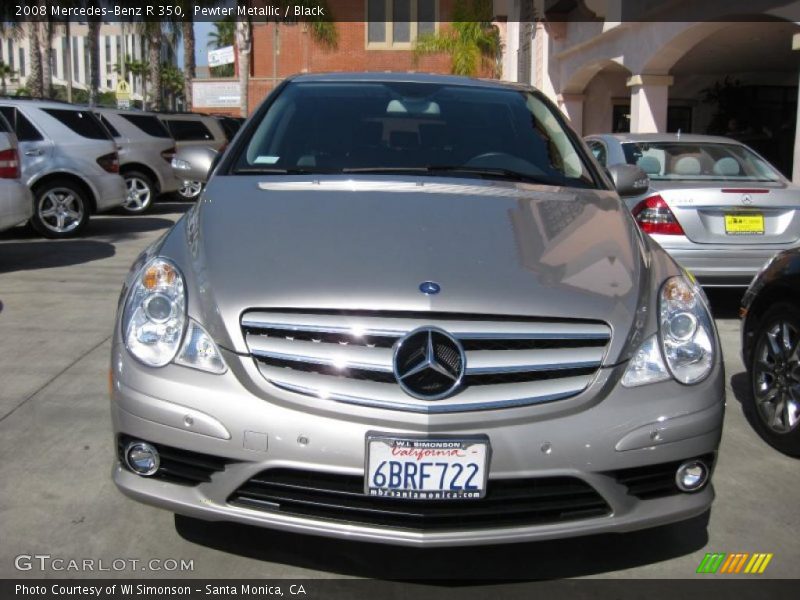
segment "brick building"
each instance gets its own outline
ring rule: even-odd
[[[336,47],[329,47],[315,39],[308,23],[254,22],[249,91],[249,110],[254,110],[267,94],[286,77],[297,73],[343,71],[377,71],[451,73],[451,58],[445,54],[421,56],[416,62],[412,46],[418,34],[445,31],[450,25],[446,22],[455,0],[338,0],[327,4],[332,7],[337,40]],[[226,107],[194,106],[197,111],[228,113],[239,116],[239,105]],[[233,83],[239,77],[226,80]]]

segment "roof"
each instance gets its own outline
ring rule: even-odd
[[[529,89],[528,86],[510,82],[488,79],[479,79],[461,76],[426,73],[379,72],[333,72],[329,73],[314,73],[302,74],[292,77],[290,81],[305,82],[400,82],[456,85],[474,87],[502,89]]]
[[[585,138],[611,138],[622,142],[683,142],[694,143],[716,143],[739,144],[742,143],[729,137],[695,134],[659,133],[618,133],[614,134],[598,134],[585,136]]]

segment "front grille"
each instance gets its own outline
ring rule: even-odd
[[[157,449],[160,459],[160,466],[157,472],[148,478],[157,479],[179,484],[193,486],[205,482],[210,482],[213,474],[224,470],[226,465],[234,461],[218,457],[158,444],[147,442]],[[118,438],[117,451],[120,462],[127,468],[123,455],[126,446],[133,441],[144,441],[121,434]]]
[[[602,364],[610,338],[610,326],[598,321],[439,313],[347,311],[310,311],[251,310],[243,314],[241,326],[249,351],[263,376],[278,387],[311,397],[369,406],[428,413],[482,410],[560,400],[578,394],[588,386]],[[462,345],[465,355],[465,371],[462,385],[456,394],[435,402],[413,398],[402,391],[395,378],[393,367],[394,347],[401,338],[419,327],[434,327],[446,331]]]
[[[415,530],[436,530],[534,525],[603,516],[610,513],[610,507],[594,489],[581,479],[569,477],[554,477],[531,479],[489,480],[485,498],[478,500],[448,501],[420,501],[382,498],[365,495],[363,477],[286,469],[271,469],[260,473],[240,487],[228,500],[232,505],[295,516]]]
[[[625,486],[629,494],[640,499],[653,499],[683,493],[677,486],[675,480],[677,468],[689,459],[614,471],[607,473],[614,477],[618,483]],[[714,455],[710,454],[698,458],[708,466],[709,470],[713,470]]]

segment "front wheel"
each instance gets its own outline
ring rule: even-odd
[[[146,212],[152,205],[154,199],[155,193],[154,185],[150,177],[145,174],[138,171],[129,171],[123,174],[126,185],[126,191],[127,193],[125,202],[121,207],[124,212],[131,214],[141,214]]]
[[[184,199],[191,200],[197,198],[200,194],[202,192],[203,186],[202,182],[198,181],[190,181],[186,180],[182,182],[178,192],[179,196]]]
[[[34,214],[31,220],[32,227],[44,237],[55,239],[73,237],[78,235],[85,227],[89,219],[89,204],[85,192],[71,181],[67,180],[53,180],[34,187]]]
[[[765,314],[756,336],[750,371],[752,386],[752,403],[749,407],[756,429],[762,438],[779,451],[792,456],[800,456],[800,310],[793,305],[781,303],[774,306]]]

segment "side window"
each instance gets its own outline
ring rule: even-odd
[[[98,118],[102,124],[109,132],[112,136],[116,138],[120,138],[121,136],[119,132],[104,115],[97,113]]]
[[[593,140],[588,140],[587,144],[593,155],[596,160],[603,166],[607,166],[607,154],[605,146],[601,142]]]
[[[0,113],[0,132],[7,133],[13,133],[13,131],[11,127],[5,117]]]
[[[176,141],[199,141],[214,140],[213,136],[207,127],[202,122],[187,120],[167,119],[166,121],[173,136]]]
[[[109,133],[100,123],[92,112],[86,111],[62,109],[41,109],[46,113],[55,118],[72,131],[83,137],[91,139],[104,140],[109,139]]]
[[[39,132],[25,116],[14,107],[6,106],[0,106],[0,111],[15,131],[17,138],[20,142],[37,141],[43,140],[42,136]]]
[[[156,117],[148,115],[142,115],[123,113],[117,113],[123,118],[130,122],[140,130],[148,135],[155,137],[166,138],[172,137],[163,124]]]

